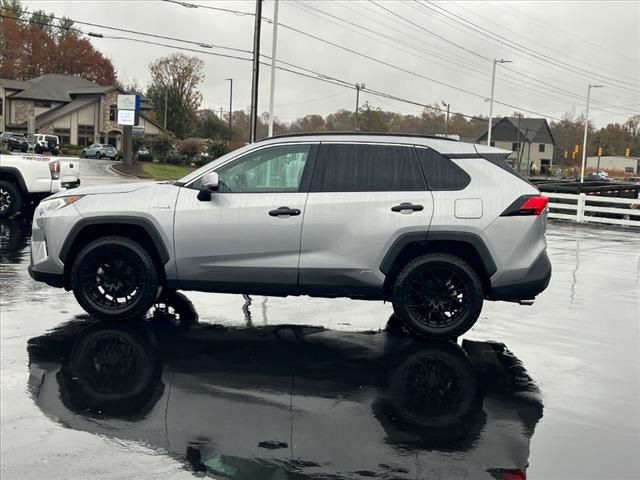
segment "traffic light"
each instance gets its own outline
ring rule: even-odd
[[[628,157],[630,156],[630,149],[628,146],[625,150],[625,156]]]
[[[602,147],[598,147],[598,151],[597,155],[598,157],[602,156],[603,150],[603,148]]]

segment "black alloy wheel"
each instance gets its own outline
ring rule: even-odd
[[[0,181],[0,218],[10,217],[22,208],[22,197],[15,185],[6,181]]]
[[[459,258],[448,254],[429,254],[417,258],[408,263],[397,276],[392,293],[394,310],[397,316],[409,330],[422,336],[434,339],[448,339],[455,338],[468,330],[478,318],[483,304],[483,289],[477,274],[468,264]]]
[[[77,300],[87,312],[99,318],[111,320],[143,319],[145,313],[155,302],[159,289],[157,269],[149,253],[137,243],[127,238],[119,237],[105,237],[94,241],[84,247],[73,263],[71,277],[72,288]]]

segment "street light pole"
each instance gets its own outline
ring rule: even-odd
[[[588,87],[587,99],[586,106],[585,121],[582,154],[582,159],[581,170],[580,183],[584,183],[584,178],[586,158],[586,150],[588,127],[588,123],[590,99],[590,92],[591,88],[602,88],[602,85],[589,84]]]
[[[253,59],[252,89],[251,96],[250,123],[250,143],[256,142],[257,132],[257,124],[258,94],[259,72],[260,44],[261,23],[262,13],[262,6],[263,0],[256,0],[256,6],[254,30]]]
[[[358,131],[358,119],[359,101],[360,89],[364,90],[365,88],[365,84],[363,83],[357,83],[355,84],[356,92],[356,103],[354,119],[354,131]]]
[[[274,110],[275,79],[276,67],[277,36],[278,26],[278,14],[279,0],[275,0],[274,6],[273,25],[272,52],[271,53],[272,58],[271,61],[270,95],[269,106],[269,116],[268,135],[269,137],[273,136]]]
[[[493,59],[493,65],[491,85],[490,107],[489,114],[489,123],[488,130],[487,145],[491,146],[492,128],[493,105],[494,99],[495,80],[496,72],[496,67],[498,63],[512,63],[511,61],[502,59],[498,60],[499,59]]]
[[[229,104],[229,117],[228,121],[229,131],[229,140],[231,140],[232,136],[232,106],[233,84],[233,80],[234,79],[230,78],[225,79],[230,82]]]

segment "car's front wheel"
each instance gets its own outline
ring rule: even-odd
[[[82,150],[80,154],[80,158],[86,158],[87,155],[85,150]]]
[[[392,301],[395,314],[410,331],[426,338],[442,340],[456,338],[471,328],[479,317],[483,305],[484,295],[481,282],[477,274],[470,265],[458,257],[448,254],[434,253],[420,256],[406,264],[395,279],[392,292]]]
[[[77,301],[89,313],[103,320],[120,320],[143,319],[144,315],[156,300],[160,285],[158,272],[150,253],[136,242],[127,238],[115,236],[109,236],[92,241],[81,250],[73,263],[71,273],[71,286]]]
[[[97,152],[95,156],[96,159],[101,159],[102,156],[100,152]]]

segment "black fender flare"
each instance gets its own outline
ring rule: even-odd
[[[6,173],[15,178],[17,182],[17,185],[20,189],[23,194],[27,194],[29,193],[23,177],[21,173],[17,168],[13,167],[0,167],[0,175]]]
[[[396,260],[400,255],[403,249],[410,244],[418,242],[422,243],[426,242],[428,248],[429,242],[440,241],[454,241],[469,244],[475,251],[478,255],[489,277],[490,277],[498,270],[490,252],[485,243],[479,235],[470,232],[448,231],[428,232],[410,232],[400,235],[391,246],[385,255],[380,265],[380,271],[386,275],[390,273]]]
[[[163,265],[166,264],[170,257],[168,250],[160,234],[154,224],[149,219],[137,217],[113,215],[115,216],[105,216],[89,218],[84,218],[76,223],[65,240],[61,249],[59,257],[62,262],[65,263],[65,259],[68,255],[71,247],[78,236],[85,228],[96,225],[105,225],[109,224],[118,225],[132,225],[142,227],[150,237],[161,261]]]

